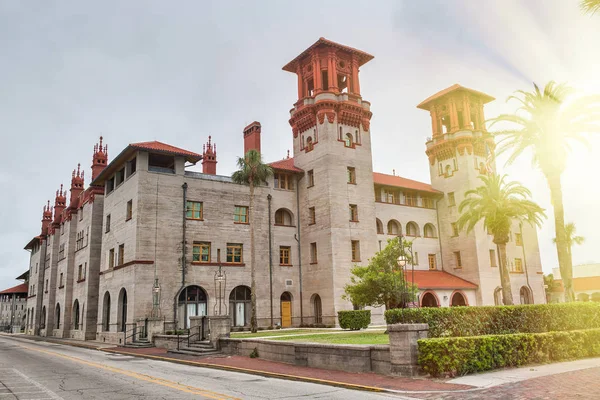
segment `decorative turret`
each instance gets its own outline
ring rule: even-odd
[[[209,136],[208,141],[203,147],[203,157],[202,161],[203,173],[206,174],[216,175],[216,167],[217,161],[216,144],[211,144],[211,136]]]
[[[78,163],[77,170],[73,170],[72,175],[71,185],[70,192],[71,194],[69,207],[72,209],[76,209],[78,207],[78,203],[79,195],[83,192],[84,180],[84,172],[80,170],[80,165]]]
[[[250,124],[244,128],[243,132],[244,138],[244,155],[250,150],[257,150],[260,154],[261,150],[261,126],[260,122],[255,121]]]
[[[60,190],[57,190],[55,199],[54,212],[54,219],[53,224],[59,224],[61,221],[61,215],[63,211],[66,207],[66,192],[67,191],[63,192],[63,186],[61,183],[60,188]]]
[[[47,205],[44,206],[43,211],[42,226],[41,235],[46,236],[48,233],[48,228],[52,221],[52,207],[50,206],[50,202],[48,199]]]
[[[107,149],[107,145],[103,145],[103,138],[104,137],[100,136],[99,143],[94,146],[93,162],[91,167],[92,169],[92,175],[91,180],[93,181],[107,165],[108,157]]]

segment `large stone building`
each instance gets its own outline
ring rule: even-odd
[[[28,283],[24,282],[16,286],[0,291],[0,332],[7,332],[18,333],[25,328],[29,316],[27,309]]]
[[[53,211],[49,204],[43,209],[42,232],[25,247],[31,250],[31,282],[42,288],[27,304],[35,316],[27,331],[44,335],[118,342],[137,321],[162,319],[167,326],[188,327],[190,316],[229,314],[235,326],[247,326],[250,318],[250,211],[255,213],[258,325],[336,324],[336,311],[353,308],[342,296],[354,264],[365,264],[390,239],[402,234],[413,242],[414,273],[407,275],[418,287],[420,306],[481,305],[500,303],[500,278],[495,244],[480,225],[470,234],[456,231],[457,207],[466,191],[479,185],[478,176],[493,170],[493,140],[484,127],[484,104],[494,99],[482,93],[455,85],[432,96],[418,106],[432,115],[432,136],[425,141],[432,184],[372,171],[370,103],[362,98],[358,69],[374,57],[368,54],[321,38],[282,69],[298,75],[298,97],[290,113],[294,156],[270,163],[275,173],[266,185],[256,188],[254,210],[249,210],[249,188],[217,173],[217,150],[210,137],[201,154],[158,142],[131,143],[110,162],[102,141],[94,148],[91,185],[85,190],[80,167],[72,174],[69,205],[62,187],[56,194]],[[515,303],[545,302],[536,229],[515,223],[507,248]],[[261,123],[255,122],[243,129],[244,151],[261,148]],[[202,161],[202,174],[188,167]],[[382,310],[374,310],[375,320],[381,321]]]

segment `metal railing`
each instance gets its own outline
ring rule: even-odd
[[[203,341],[207,339],[207,331],[208,325],[206,316],[203,316],[200,325],[193,328],[178,329],[176,330],[177,340],[177,350],[180,350],[181,340],[181,335],[182,336],[185,341],[187,338],[187,347],[190,347],[194,337],[198,337],[199,341]],[[187,333],[185,336],[180,334],[181,330]],[[192,332],[193,329],[196,332]]]
[[[126,328],[123,332],[124,336],[123,345],[127,344],[127,339],[132,338],[132,342],[136,342],[139,339],[147,338],[146,321],[147,320],[143,321],[139,321],[134,323],[124,325]],[[133,325],[133,327],[127,330],[127,326],[130,326]],[[140,326],[140,322],[143,324]]]

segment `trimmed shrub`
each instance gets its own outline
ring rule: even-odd
[[[458,337],[488,335],[522,333],[536,333],[600,328],[600,303],[573,303],[505,306],[421,308],[393,309],[385,311],[385,316],[387,324],[404,323],[429,323],[429,337]]]
[[[371,321],[371,314],[370,310],[353,310],[349,311],[338,311],[338,320],[341,328],[343,329],[358,330],[367,328]]]
[[[536,364],[589,357],[600,356],[600,329],[592,329],[564,332],[532,333],[425,339],[418,340],[419,357],[418,362],[422,369],[433,376],[454,376],[506,367],[516,367],[528,364]]]

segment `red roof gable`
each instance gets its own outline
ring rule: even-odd
[[[303,170],[296,167],[295,167],[293,158],[287,158],[282,160],[273,162],[269,164],[272,168],[278,170],[282,170],[295,173],[301,173],[305,172]]]
[[[432,193],[441,194],[442,192],[433,189],[431,185],[426,183],[416,181],[398,176],[390,175],[374,172],[373,173],[373,179],[375,184],[398,187],[403,188]]]
[[[476,289],[477,285],[473,283],[446,272],[445,271],[415,270],[414,273],[414,282],[419,289]],[[413,276],[412,271],[407,271],[407,278],[408,282],[413,282]]]
[[[0,294],[4,294],[23,293],[28,293],[28,283],[24,283],[2,291],[0,291]]]
[[[455,84],[429,97],[420,103],[417,107],[418,108],[426,110],[429,110],[431,102],[444,96],[455,91],[462,91],[471,93],[476,95],[482,98],[484,104],[496,99],[482,92],[467,88],[462,86],[458,84]]]
[[[160,142],[156,141],[147,142],[133,143],[128,146],[139,150],[156,151],[182,156],[188,157],[188,161],[193,162],[197,162],[203,157],[199,154],[183,149]]]
[[[313,44],[296,57],[282,68],[285,71],[296,73],[296,66],[299,61],[309,54],[310,54],[313,49],[322,46],[327,46],[337,48],[357,56],[360,67],[361,66],[374,58],[372,55],[360,50],[347,46],[337,43],[321,37]]]

